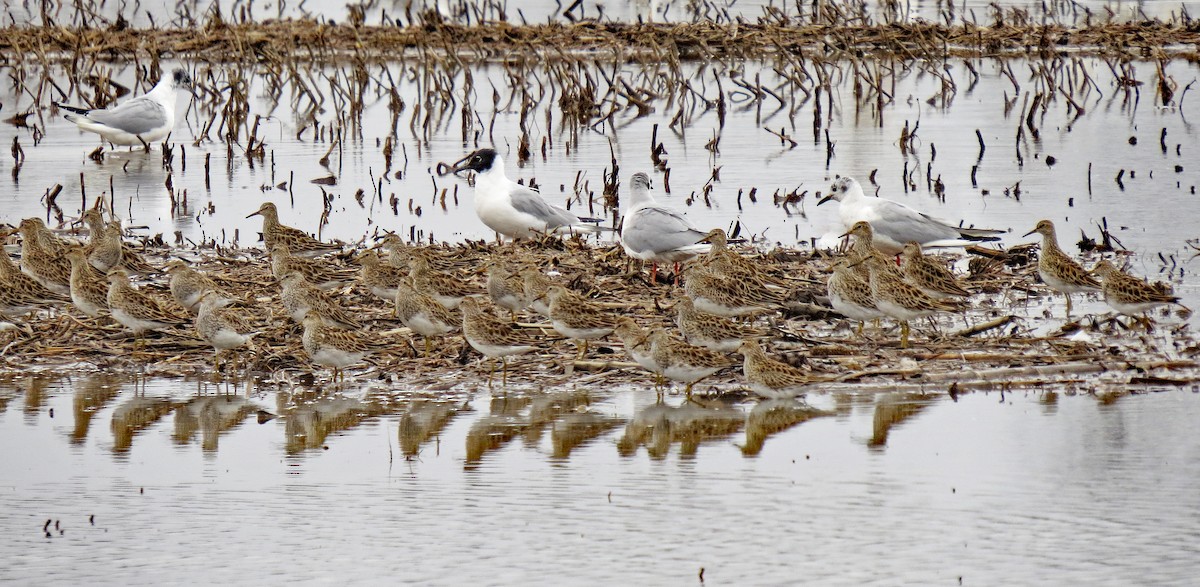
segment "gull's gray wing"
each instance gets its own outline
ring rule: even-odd
[[[577,225],[581,222],[576,215],[558,206],[549,204],[538,192],[515,183],[510,192],[510,198],[513,208],[522,213],[533,216],[546,224],[546,231],[567,226]]]
[[[911,241],[922,243],[938,240],[956,239],[961,237],[958,229],[944,222],[899,203],[880,198],[870,202],[870,213],[861,219],[868,221],[876,234],[890,239],[901,244]]]
[[[90,111],[86,116],[91,120],[128,133],[138,135],[146,133],[166,125],[167,115],[165,108],[156,101],[142,96],[125,102],[110,109]]]
[[[633,210],[624,221],[624,227],[621,238],[623,244],[633,251],[661,253],[697,244],[707,234],[695,228],[680,212],[666,206],[648,206]],[[702,245],[701,248],[707,249],[709,245]]]

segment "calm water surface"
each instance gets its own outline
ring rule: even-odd
[[[81,583],[368,581],[382,577],[405,582],[503,584],[526,583],[696,583],[702,567],[706,584],[958,584],[1187,584],[1197,572],[1200,442],[1192,430],[1200,412],[1200,394],[1172,390],[1103,403],[1094,396],[1036,392],[966,395],[863,395],[813,396],[812,404],[682,405],[675,397],[658,406],[650,389],[495,395],[477,392],[435,402],[411,392],[379,390],[265,392],[197,395],[169,382],[137,391],[116,379],[10,383],[3,389],[0,441],[8,450],[0,475],[0,524],[5,581]],[[261,408],[281,416],[260,425],[254,413]]]

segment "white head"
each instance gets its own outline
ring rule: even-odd
[[[830,200],[842,201],[849,196],[862,196],[862,189],[858,182],[852,178],[848,177],[839,177],[834,180],[829,189],[829,194],[822,198],[817,205],[820,205]]]
[[[648,201],[652,201],[653,197],[650,193],[651,185],[651,181],[647,173],[641,172],[637,172],[630,178],[630,185],[631,205],[637,205]]]

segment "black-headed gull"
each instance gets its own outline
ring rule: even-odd
[[[529,238],[544,234],[591,233],[597,232],[599,228],[590,223],[599,223],[601,219],[584,219],[561,207],[548,203],[537,191],[508,179],[506,175],[503,160],[494,149],[484,148],[471,153],[450,167],[448,173],[458,174],[463,171],[472,171],[476,172],[474,204],[475,211],[484,224],[499,234],[512,238]]]
[[[60,108],[70,111],[63,116],[83,130],[96,133],[111,144],[128,146],[137,145],[147,146],[151,143],[162,140],[170,134],[175,125],[176,93],[181,89],[191,91],[192,79],[184,69],[177,68],[158,82],[153,89],[141,96],[136,97],[110,108],[93,110],[55,103]]]
[[[657,203],[650,191],[650,178],[646,173],[638,172],[633,175],[630,182],[631,205],[623,220],[620,238],[621,245],[628,255],[639,260],[651,262],[651,282],[654,280],[658,262],[680,262],[689,260],[708,251],[711,246],[700,242],[707,234],[694,227],[678,210]]]
[[[849,177],[841,177],[834,180],[830,188],[830,193],[819,201],[817,205],[833,200],[840,202],[839,214],[842,223],[847,230],[859,221],[869,222],[874,231],[874,245],[885,254],[899,254],[907,242],[916,242],[925,247],[948,247],[969,245],[973,242],[999,240],[998,235],[1007,231],[990,229],[960,228],[916,210],[898,202],[882,198],[865,196],[859,182]]]

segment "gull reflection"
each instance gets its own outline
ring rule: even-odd
[[[69,437],[69,443],[78,445],[85,442],[93,416],[119,395],[120,391],[120,381],[116,378],[105,375],[97,375],[82,379],[76,383],[77,387],[73,397],[72,407],[74,419],[74,426]]]
[[[873,448],[882,448],[886,447],[888,436],[891,429],[917,415],[936,401],[936,397],[922,394],[913,394],[891,393],[880,395],[876,400],[873,422],[873,434],[867,445]]]
[[[189,443],[195,435],[197,431],[201,431],[201,446],[204,451],[213,451],[217,449],[219,434],[236,426],[248,416],[257,412],[259,407],[244,397],[235,395],[219,395],[195,397],[175,409],[175,431],[172,437],[176,443],[181,445]]]
[[[618,451],[623,457],[636,454],[638,447],[645,445],[651,458],[663,458],[668,454],[671,443],[679,442],[681,456],[693,456],[703,440],[727,436],[740,430],[746,419],[744,412],[730,405],[717,401],[703,405],[691,400],[675,407],[659,403],[644,408],[626,426],[624,434],[618,442]]]
[[[788,429],[796,425],[815,418],[830,416],[834,416],[837,412],[818,409],[795,399],[770,399],[758,403],[751,411],[746,420],[746,440],[741,449],[744,456],[754,456],[760,453],[767,438],[771,435]]]

